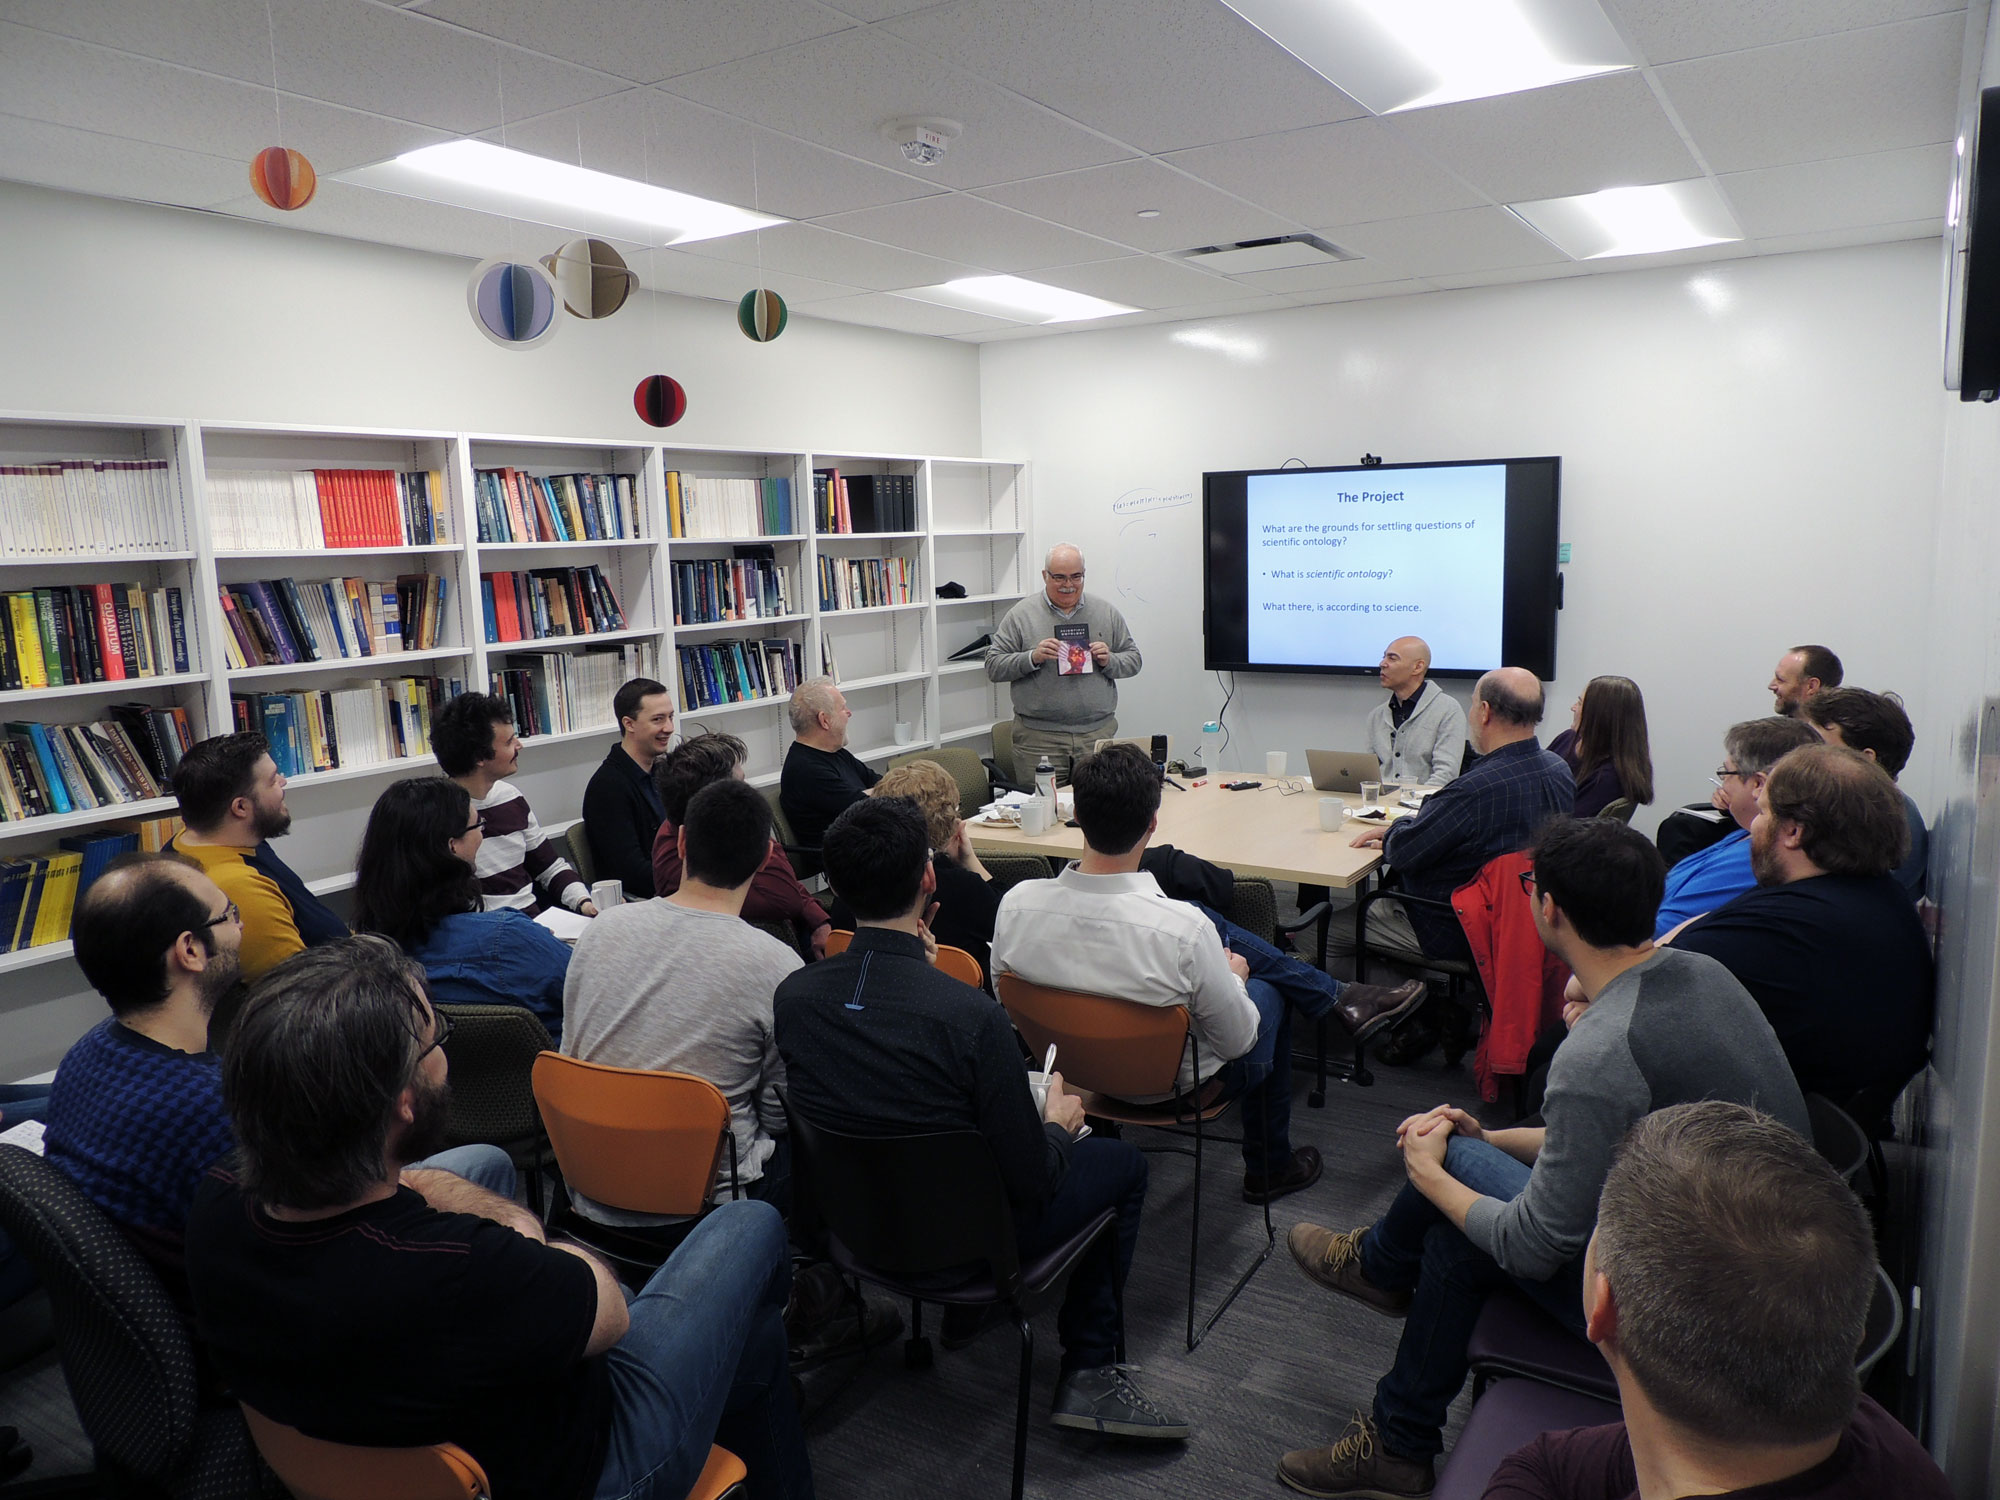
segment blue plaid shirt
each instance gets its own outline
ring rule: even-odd
[[[1548,821],[1572,814],[1575,792],[1573,776],[1566,762],[1531,738],[1499,747],[1477,760],[1471,769],[1430,795],[1418,815],[1393,822],[1386,831],[1384,854],[1406,890],[1417,896],[1446,900],[1494,857],[1526,848]],[[1455,921],[1420,908],[1406,908],[1419,937],[1432,952],[1454,951],[1463,945]]]

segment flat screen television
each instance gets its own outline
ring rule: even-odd
[[[1533,458],[1217,472],[1204,474],[1204,649],[1209,670],[1372,675],[1388,642],[1404,635],[1421,636],[1432,650],[1432,675],[1468,679],[1500,665],[1524,667],[1546,681],[1556,676],[1556,618],[1561,601],[1558,549],[1560,458]]]

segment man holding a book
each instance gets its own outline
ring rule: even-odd
[[[1049,551],[1042,572],[1044,591],[1021,601],[1003,618],[984,659],[990,680],[1009,683],[1014,713],[1015,780],[1022,785],[1032,785],[1037,764],[1045,755],[1065,782],[1073,761],[1116,732],[1117,679],[1137,675],[1142,657],[1119,610],[1102,597],[1084,593],[1084,559],[1076,546],[1060,543]]]

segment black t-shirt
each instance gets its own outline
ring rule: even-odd
[[[185,1242],[199,1329],[238,1397],[267,1416],[326,1440],[373,1446],[417,1446],[451,1440],[483,1465],[497,1500],[586,1499],[595,1493],[609,1435],[611,1393],[605,1360],[584,1357],[598,1305],[596,1280],[586,1263],[482,1218],[437,1212],[407,1186],[390,1198],[323,1221],[282,1223],[258,1210],[219,1169],[198,1191]]]
[[[801,845],[816,848],[822,841],[827,826],[850,804],[860,800],[881,776],[846,749],[826,751],[795,741],[789,750],[781,772],[780,803]]]
[[[1759,886],[1693,923],[1674,940],[1674,947],[1711,956],[1723,963],[1750,992],[1776,1031],[1802,1090],[1821,1094],[1843,1105],[1864,1089],[1886,1102],[1924,1065],[1932,1025],[1934,972],[1930,949],[1912,903],[1892,876],[1821,875],[1779,886]]]

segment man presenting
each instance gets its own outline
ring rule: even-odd
[[[1054,765],[1058,781],[1066,781],[1073,761],[1116,732],[1117,679],[1136,676],[1143,662],[1120,611],[1103,598],[1084,593],[1084,557],[1075,546],[1064,543],[1051,548],[1042,571],[1044,591],[1021,601],[1007,614],[994,634],[985,661],[990,680],[1010,683],[1014,717],[1015,780],[1031,786],[1038,761],[1045,755]]]
[[[1380,683],[1391,692],[1388,700],[1372,709],[1368,717],[1369,745],[1378,762],[1383,780],[1397,783],[1442,786],[1459,775],[1467,740],[1467,719],[1457,703],[1427,679],[1432,654],[1425,640],[1412,636],[1393,641],[1383,652],[1380,667]]]

